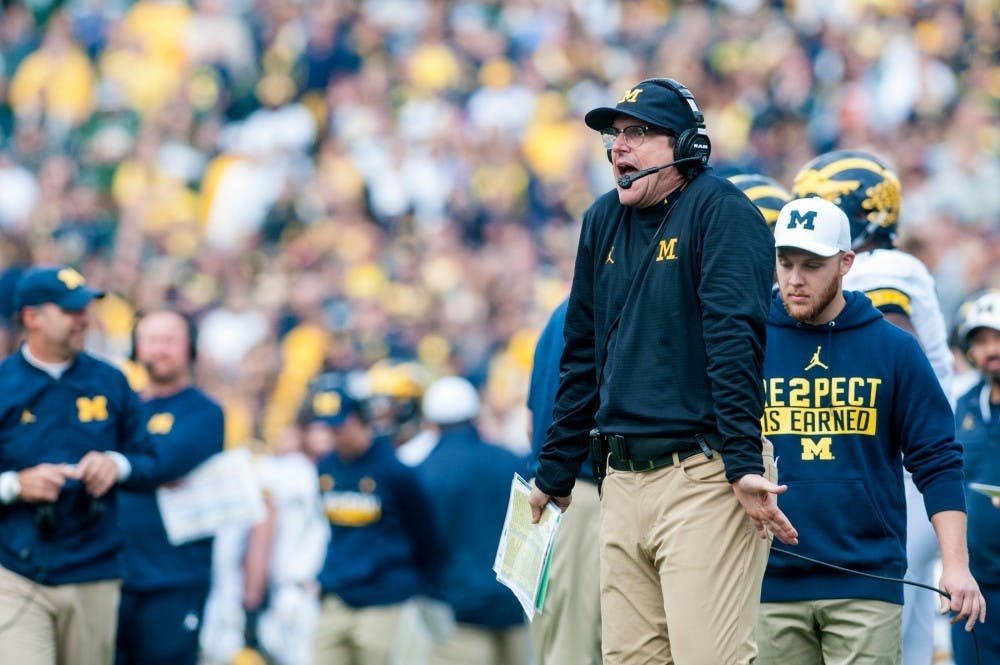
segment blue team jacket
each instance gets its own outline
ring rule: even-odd
[[[319,486],[325,512],[331,524],[331,535],[325,560],[318,579],[323,592],[335,594],[345,603],[354,607],[378,606],[400,603],[416,595],[429,593],[438,586],[441,561],[441,539],[436,529],[430,502],[414,470],[400,463],[389,439],[379,436],[366,452],[356,459],[346,462],[333,453],[317,461]]]
[[[446,534],[446,551],[442,589],[444,598],[453,609],[456,621],[490,629],[504,629],[524,622],[524,615],[519,602],[510,590],[498,582],[492,568],[506,513],[513,475],[524,467],[523,458],[497,445],[484,442],[470,423],[443,428],[438,444],[417,470],[427,487],[442,533]]]
[[[983,380],[959,399],[956,406],[957,438],[964,448],[966,481],[1000,486],[1000,407],[989,404],[988,395],[989,385]],[[968,539],[970,554],[970,568],[975,579],[982,585],[1000,587],[1000,510],[993,506],[989,497],[970,489],[967,492],[968,516]],[[988,397],[982,398],[985,390]]]
[[[762,430],[774,444],[779,480],[789,488],[777,501],[799,532],[799,546],[778,546],[818,559],[864,572],[900,578],[906,570],[906,508],[902,474],[904,463],[922,492],[928,516],[943,510],[965,510],[961,447],[956,442],[950,405],[915,337],[886,321],[861,292],[846,292],[847,307],[829,324],[813,326],[798,322],[787,315],[779,295],[775,292],[770,312],[764,370],[766,401]],[[772,550],[763,584],[762,601],[773,602],[841,598],[866,598],[902,604],[902,585],[883,582],[820,567]]]
[[[28,363],[21,352],[14,352],[0,363],[0,471],[21,470],[42,463],[77,463],[88,451],[119,451],[129,460],[133,471],[121,487],[133,489],[150,489],[155,486],[156,460],[154,447],[146,434],[138,398],[119,369],[82,352],[58,380]],[[117,487],[103,497],[92,501],[78,481],[70,481],[63,489],[53,509],[52,525],[43,528],[36,522],[41,507],[21,501],[0,507],[0,566],[38,582],[55,585],[118,578],[121,572],[117,555],[121,544],[116,517]]]
[[[189,586],[208,586],[211,578],[212,539],[208,538],[176,546],[169,544],[154,492],[136,492],[124,490],[119,493],[119,517],[124,544],[122,551],[124,589],[142,591]],[[142,406],[143,420],[155,446],[159,462],[157,478],[160,484],[175,481],[213,455],[222,451],[224,440],[224,419],[221,407],[197,388],[188,387],[173,395],[144,401]]]

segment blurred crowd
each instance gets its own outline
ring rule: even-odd
[[[900,244],[923,259],[937,278],[947,316],[968,292],[1000,284],[1000,125],[1000,27],[997,0],[944,1],[894,0],[823,1],[505,0],[2,0],[0,7],[0,311],[9,322],[9,284],[30,263],[71,263],[113,296],[100,301],[92,348],[112,359],[127,356],[134,312],[170,302],[199,320],[200,384],[226,408],[228,446],[252,441],[273,450],[298,410],[310,380],[322,371],[364,368],[387,358],[419,361],[432,376],[453,373],[471,377],[484,393],[483,429],[518,450],[526,448],[524,400],[534,340],[547,315],[568,290],[579,216],[595,195],[613,185],[601,142],[581,122],[585,110],[616,100],[629,85],[648,76],[674,76],[695,92],[713,142],[712,165],[722,173],[764,172],[787,185],[798,168],[821,150],[860,146],[882,155],[899,169],[904,191]]]

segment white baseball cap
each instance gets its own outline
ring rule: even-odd
[[[978,328],[989,328],[1000,331],[1000,291],[991,290],[986,292],[973,301],[964,315],[958,328],[958,334],[961,341],[967,343],[969,335]]]
[[[784,205],[779,213],[774,232],[776,248],[786,247],[800,249],[824,257],[831,257],[840,252],[851,251],[852,245],[849,220],[844,212],[835,204],[819,197],[808,197],[793,200]]]
[[[443,425],[454,424],[472,420],[478,416],[480,409],[480,399],[474,386],[466,379],[456,376],[449,376],[437,380],[430,385],[423,397],[422,406],[423,416],[430,422]]]

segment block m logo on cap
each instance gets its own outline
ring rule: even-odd
[[[817,213],[814,209],[803,213],[795,209],[790,210],[789,222],[787,228],[792,229],[796,228],[801,224],[802,228],[810,230],[815,230],[815,221]]]
[[[77,271],[71,268],[63,268],[57,273],[57,277],[69,290],[73,290],[86,283],[85,278]]]
[[[618,100],[617,104],[628,103],[636,103],[638,100],[638,96],[643,92],[643,88],[632,88],[624,94],[622,98]]]

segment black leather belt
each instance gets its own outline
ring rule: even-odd
[[[708,444],[705,436],[699,434],[691,439],[675,439],[664,437],[627,436],[623,435],[606,435],[606,440],[609,451],[609,466],[617,470],[638,472],[656,469],[673,463],[675,453],[679,462],[699,454],[710,458],[714,455],[712,449]]]

